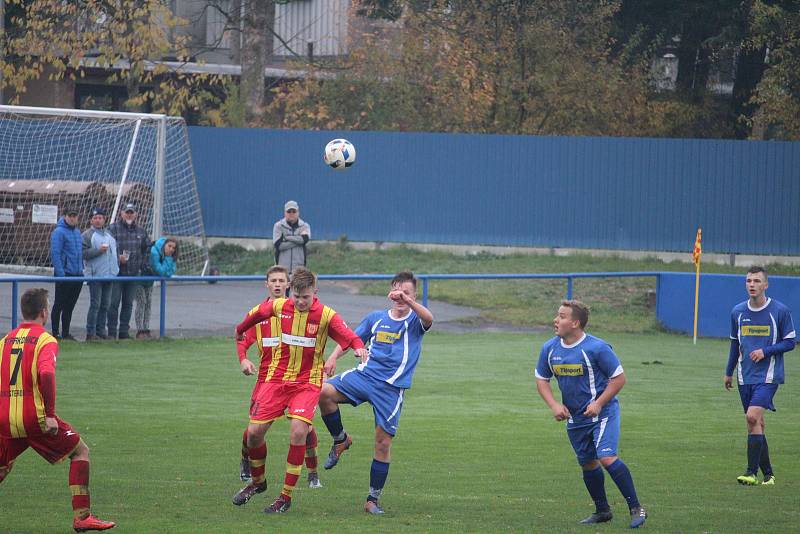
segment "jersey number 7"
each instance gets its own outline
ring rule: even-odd
[[[13,370],[10,377],[9,383],[10,387],[16,385],[17,379],[23,358],[23,347],[13,347],[10,352],[11,356],[16,357]]]

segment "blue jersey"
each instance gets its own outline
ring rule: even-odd
[[[411,386],[412,377],[420,356],[422,340],[426,330],[416,313],[412,310],[403,318],[393,319],[388,310],[380,310],[369,313],[354,331],[365,344],[370,354],[369,359],[358,366],[359,370],[369,376],[400,388],[407,388]]]
[[[783,353],[770,348],[783,340],[794,340],[796,336],[790,309],[776,300],[768,298],[765,305],[757,309],[750,308],[749,300],[734,306],[731,315],[731,339],[738,340],[739,344],[738,371],[738,384],[784,383],[784,370]],[[754,363],[749,356],[751,352],[758,349],[764,350],[765,358]]]
[[[555,376],[562,394],[562,401],[569,411],[571,416],[568,421],[568,429],[596,423],[618,410],[618,402],[615,396],[602,409],[597,417],[587,417],[582,414],[590,402],[597,399],[605,390],[609,379],[621,375],[623,371],[620,361],[610,346],[604,340],[585,334],[573,345],[565,345],[560,337],[553,337],[543,345],[535,371],[536,378],[548,380]]]

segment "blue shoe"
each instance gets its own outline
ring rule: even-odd
[[[602,523],[607,522],[612,520],[613,516],[612,512],[609,509],[608,511],[598,512],[593,513],[588,517],[580,521],[579,520],[579,524],[591,524]]]
[[[647,513],[643,507],[639,506],[631,509],[630,511],[631,517],[630,528],[638,528],[644,525],[647,517]]]
[[[377,502],[369,500],[367,500],[365,506],[365,512],[374,515],[380,515],[385,513],[383,509],[379,506]]]

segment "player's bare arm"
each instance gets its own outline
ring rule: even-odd
[[[590,417],[596,417],[602,409],[623,387],[626,381],[624,373],[621,374],[609,379],[607,386],[603,393],[596,399],[589,403],[583,415]]]
[[[545,402],[550,408],[556,421],[564,421],[570,417],[569,411],[566,406],[556,400],[553,394],[549,381],[547,380],[537,378],[536,383],[537,391]]]
[[[410,307],[417,315],[425,328],[427,329],[432,326],[434,318],[432,312],[426,307],[400,289],[392,289],[388,295],[390,300],[404,304]]]
[[[335,375],[336,366],[338,358],[345,354],[349,349],[343,349],[338,344],[325,362],[323,369],[326,375],[330,377]]]

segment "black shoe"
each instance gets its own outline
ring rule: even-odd
[[[121,340],[126,340],[131,339],[129,334],[119,334],[118,339]]]
[[[78,341],[75,337],[70,334],[64,334],[61,338],[62,340],[69,341]]]
[[[98,336],[90,334],[87,334],[85,341],[87,342],[91,342],[98,341],[100,338]]]
[[[264,483],[257,485],[249,484],[236,493],[233,498],[232,501],[234,505],[240,506],[248,502],[256,494],[266,491],[267,487],[266,481]]]
[[[277,513],[283,513],[288,511],[291,505],[291,499],[288,498],[281,494],[272,504],[264,509],[264,513],[270,514]]]
[[[579,524],[593,524],[607,522],[612,520],[613,516],[611,510],[607,511],[601,512],[596,512],[592,514],[588,517],[580,521],[579,520]]]
[[[249,481],[251,478],[251,468],[250,464],[249,459],[242,458],[240,464],[240,480],[245,481]]]

